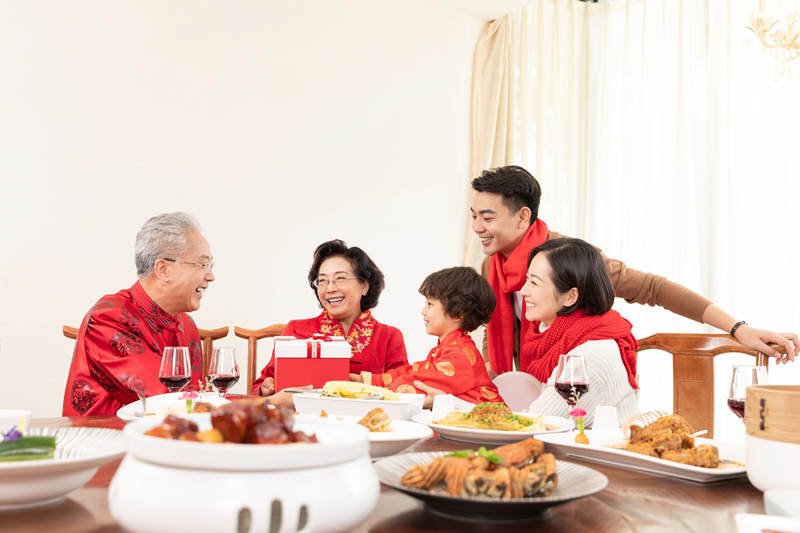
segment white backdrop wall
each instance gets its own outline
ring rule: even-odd
[[[25,2],[6,4],[0,23],[0,247],[0,373],[4,375],[0,407],[29,407],[37,417],[59,415],[74,342],[61,336],[61,324],[79,325],[85,313],[100,296],[130,286],[135,280],[133,243],[136,232],[149,215],[182,209],[198,215],[217,261],[216,278],[194,318],[200,327],[232,326],[230,337],[217,343],[239,347],[239,364],[245,372],[246,343],[233,336],[232,325],[254,328],[318,314],[319,308],[305,280],[314,246],[335,237],[364,248],[384,271],[388,285],[375,312],[377,319],[402,329],[411,360],[423,359],[435,341],[423,331],[417,287],[428,272],[461,263],[469,173],[469,99],[473,48],[485,21],[455,8],[420,0],[392,3],[376,0],[264,2]],[[262,340],[261,355],[269,354],[269,345]]]

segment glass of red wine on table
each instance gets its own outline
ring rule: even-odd
[[[231,347],[219,347],[214,349],[209,367],[208,373],[212,383],[216,387],[220,393],[221,397],[225,397],[227,392],[239,379],[240,375],[235,355],[235,349]]]
[[[184,388],[191,380],[191,366],[188,347],[180,347],[173,346],[164,348],[159,374],[159,381],[171,392],[177,392]]]
[[[588,383],[584,357],[579,354],[561,354],[559,360],[555,384],[556,391],[566,400],[570,408],[575,408],[580,397],[588,391]]]
[[[763,366],[747,365],[735,365],[733,369],[730,390],[728,397],[728,406],[735,415],[743,420],[745,408],[746,390],[749,386],[767,383],[767,368]]]

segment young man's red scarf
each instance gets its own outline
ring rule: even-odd
[[[499,374],[513,370],[514,326],[515,317],[512,305],[511,294],[520,290],[525,282],[528,265],[528,256],[533,249],[547,241],[549,233],[547,225],[538,218],[528,229],[523,238],[508,257],[499,252],[491,256],[488,277],[488,281],[495,293],[497,302],[495,309],[487,326],[489,361],[492,369]],[[524,339],[527,331],[531,323],[524,318],[524,309],[521,324],[520,340]]]
[[[604,314],[587,316],[581,308],[570,314],[557,317],[544,332],[539,333],[540,321],[532,322],[521,348],[520,365],[522,370],[534,376],[542,383],[546,383],[559,362],[559,355],[568,353],[573,349],[587,341],[613,339],[619,347],[623,364],[627,372],[630,384],[635,389],[639,388],[636,382],[636,353],[639,345],[631,332],[631,324],[617,312],[612,310]]]

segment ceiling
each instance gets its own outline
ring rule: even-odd
[[[487,20],[495,19],[520,7],[534,3],[536,0],[435,0],[441,5]]]

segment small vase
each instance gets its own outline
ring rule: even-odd
[[[588,444],[590,443],[589,439],[586,435],[583,430],[580,430],[576,436],[575,437],[574,441],[575,443],[584,444]]]

